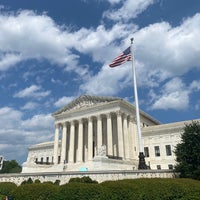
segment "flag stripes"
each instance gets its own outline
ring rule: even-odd
[[[131,51],[129,46],[128,48],[115,58],[109,65],[111,67],[115,67],[120,65],[128,61],[131,61]]]

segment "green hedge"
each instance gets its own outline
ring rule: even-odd
[[[75,178],[71,178],[69,181],[69,183],[99,183],[97,181],[93,180],[88,176],[86,176],[79,178],[80,177]]]
[[[107,181],[100,184],[90,183],[77,182],[74,180],[67,184],[61,186],[50,183],[35,183],[22,185],[17,187],[16,185],[10,185],[7,183],[0,183],[0,194],[4,194],[7,192],[13,196],[15,200],[19,200],[23,199],[28,200],[190,200],[200,200],[200,181],[189,179],[156,179],[135,179],[129,180],[111,181]],[[86,178],[82,180],[90,180]],[[75,179],[79,181],[81,179]]]
[[[34,183],[32,184],[25,184],[20,186],[14,191],[12,195],[14,198],[14,200],[23,200],[21,199],[28,200],[56,200],[57,195],[58,191],[58,186],[48,183]]]
[[[0,185],[0,194],[3,195],[11,195],[13,192],[14,191],[17,189],[17,185],[13,183],[7,182],[1,182]]]
[[[108,199],[112,200],[116,199],[137,200],[175,200],[179,199],[183,200],[196,199],[200,199],[200,182],[188,179],[138,179],[134,180],[124,180],[116,182],[106,182],[102,183],[102,186],[106,187],[109,192],[106,197]]]

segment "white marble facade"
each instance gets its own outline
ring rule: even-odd
[[[64,107],[51,115],[55,118],[55,132],[54,141],[33,145],[29,150],[27,162],[23,164],[23,173],[30,172],[43,172],[78,171],[90,170],[94,171],[105,170],[130,170],[137,169],[138,161],[138,142],[135,115],[135,107],[121,98],[89,96],[84,95],[76,99]],[[146,157],[146,162],[153,169],[164,169],[173,168],[175,161],[173,150],[174,146],[179,142],[181,132],[184,126],[183,122],[173,124],[163,125],[144,112],[140,110],[143,143]]]

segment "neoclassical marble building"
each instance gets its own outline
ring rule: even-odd
[[[55,132],[54,141],[37,144],[29,147],[27,160],[23,165],[23,169],[22,173],[33,172],[51,172],[74,171],[81,171],[118,170],[132,170],[137,169],[138,163],[138,140],[135,115],[135,107],[131,104],[120,98],[91,96],[85,95],[76,99],[56,112],[51,115],[55,118]],[[140,117],[142,132],[142,140],[144,148],[146,163],[152,169],[172,169],[175,163],[175,157],[173,151],[175,146],[180,140],[180,135],[182,132],[185,122],[181,122],[163,125],[158,121],[146,113],[140,110]]]

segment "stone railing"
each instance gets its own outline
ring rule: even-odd
[[[72,178],[78,177],[89,176],[92,180],[96,180],[100,183],[109,180],[117,180],[128,179],[149,178],[175,178],[176,174],[171,170],[143,170],[125,171],[119,170],[121,171],[96,171],[76,172],[71,172],[51,173],[30,173],[10,174],[0,174],[0,182],[12,182],[18,185],[19,185],[24,181],[29,179],[30,177],[33,181],[38,180],[42,181],[40,182],[52,181],[50,182],[55,182],[56,180],[60,180],[60,184],[64,184],[69,182],[68,181]]]

